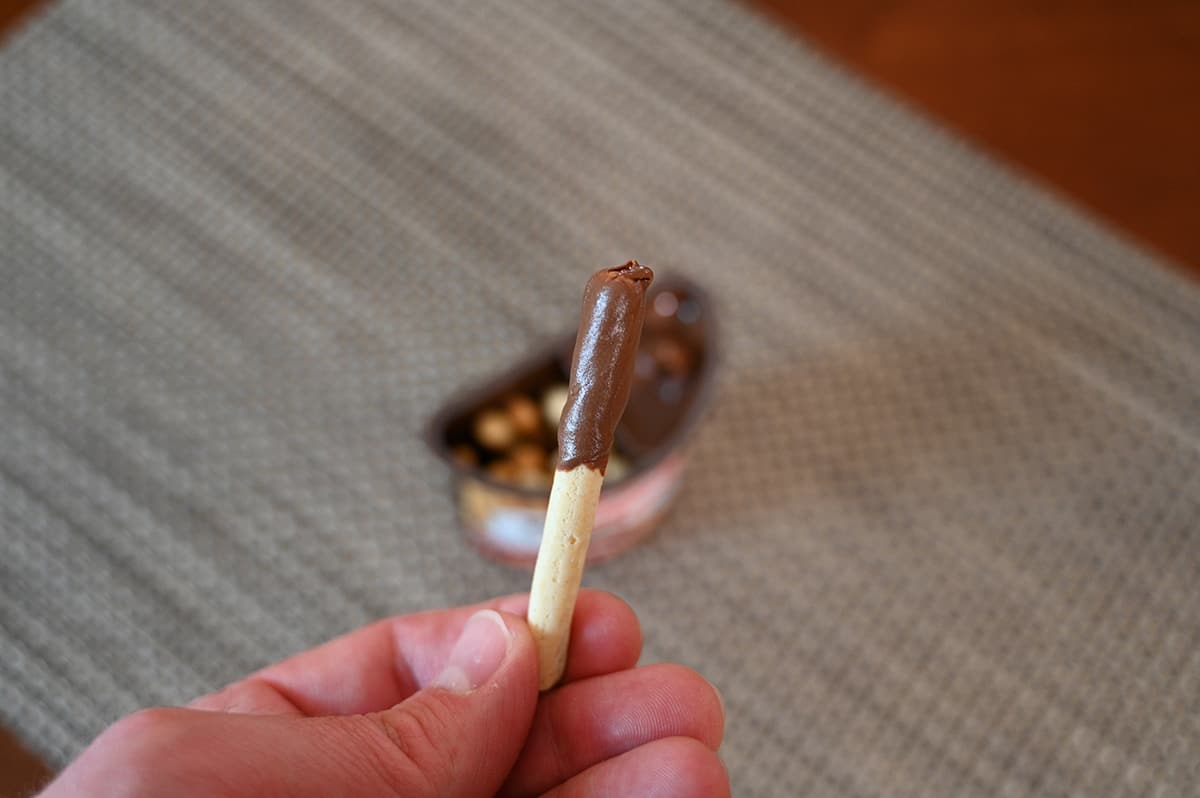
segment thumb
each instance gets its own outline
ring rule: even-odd
[[[485,609],[468,619],[440,672],[426,686],[389,710],[365,715],[308,717],[238,714],[193,709],[161,708],[141,711],[112,726],[43,793],[47,796],[99,794],[146,795],[170,794],[277,795],[298,796],[375,795],[411,798],[480,798],[496,794],[515,763],[529,732],[537,701],[537,659],[531,635],[522,618]]]
[[[244,780],[238,776],[239,795],[285,794],[291,796],[362,795],[401,796],[405,798],[489,798],[499,790],[526,742],[537,702],[537,658],[532,636],[522,618],[484,609],[469,617],[441,670],[426,686],[389,710],[364,715],[293,718],[246,716],[239,735],[229,728],[218,743],[235,739],[243,750],[270,751],[269,756],[258,755]],[[238,716],[223,715],[227,725]]]
[[[537,702],[537,659],[533,639],[522,618],[485,609],[469,618],[442,669],[430,684],[393,708],[368,716],[386,732],[386,758],[403,787],[400,794],[418,796],[492,796],[499,790],[526,742]]]

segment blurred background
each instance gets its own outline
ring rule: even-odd
[[[1200,278],[1200,159],[1197,155],[1200,115],[1200,7],[1194,0],[975,0],[850,0],[834,3],[805,0],[750,0],[750,6],[789,34],[807,42],[855,74],[963,136],[973,144],[1090,211],[1165,260],[1169,267]],[[50,770],[6,732],[0,730],[0,796],[21,795],[47,778]],[[9,39],[45,5],[34,0],[0,0],[0,43]]]

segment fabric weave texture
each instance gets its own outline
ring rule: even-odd
[[[482,560],[457,533],[447,472],[421,442],[423,424],[445,399],[572,327],[587,274],[631,258],[697,279],[716,299],[723,346],[718,400],[696,437],[680,506],[652,540],[585,578],[630,600],[644,623],[647,659],[686,662],[716,682],[729,706],[725,755],[738,796],[1193,796],[1200,779],[1200,291],[1151,256],[842,71],[747,9],[713,0],[485,4],[413,0],[72,0],[54,6],[5,45],[0,63],[0,720],[59,765],[114,719],[143,705],[177,703],[384,614],[463,603],[527,588],[529,575]]]

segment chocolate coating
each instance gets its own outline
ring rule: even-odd
[[[645,295],[653,276],[652,270],[633,261],[623,265],[599,271],[591,277],[584,292],[582,313],[572,361],[568,395],[559,426],[559,470],[569,470],[581,465],[604,472],[612,445],[615,429],[629,399],[636,355],[645,313]]]

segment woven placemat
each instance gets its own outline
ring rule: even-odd
[[[422,424],[446,397],[572,327],[587,274],[630,257],[698,279],[717,299],[725,352],[717,404],[698,436],[683,502],[656,538],[586,578],[629,599],[645,624],[648,658],[692,664],[719,685],[728,705],[726,756],[738,795],[1185,795],[1200,782],[1200,292],[1146,255],[836,69],[749,11],[719,2],[573,3],[77,0],[56,6],[5,46],[0,65],[0,719],[59,765],[112,720],[142,705],[179,702],[378,616],[481,599],[527,587],[527,575],[482,560],[457,534],[446,472],[421,443]]]

